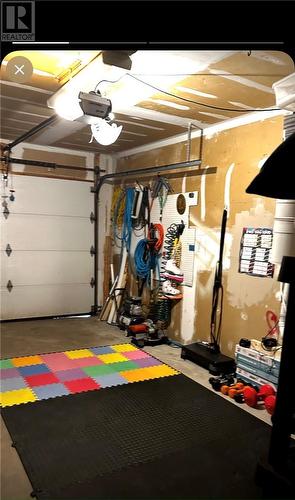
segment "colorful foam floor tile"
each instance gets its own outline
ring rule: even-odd
[[[1,390],[1,403],[3,407],[35,402],[46,399],[70,395],[120,385],[163,377],[174,375],[179,373],[152,356],[128,343],[109,346],[93,347],[46,354],[18,357],[2,360],[0,364]]]
[[[37,398],[31,389],[27,388],[24,389],[14,390],[1,393],[1,404],[3,407],[16,405],[24,403],[32,402],[36,401]]]
[[[131,344],[120,344],[112,346],[113,350],[116,352],[124,353],[125,352],[137,351],[138,349],[134,346]]]
[[[120,362],[128,361],[128,358],[125,356],[119,353],[115,353],[111,354],[107,354],[99,355],[98,358],[104,363],[109,364],[113,363]]]
[[[17,358],[12,358],[11,360],[13,364],[13,366],[18,367],[35,365],[43,363],[42,362],[42,360],[39,355],[35,355],[33,356],[28,356]]]
[[[76,359],[89,357],[93,357],[95,355],[88,349],[79,349],[77,350],[67,351],[65,352],[66,356],[70,358],[71,359]]]

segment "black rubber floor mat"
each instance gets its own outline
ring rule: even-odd
[[[256,466],[259,456],[267,451],[271,427],[181,374],[176,376],[114,387],[103,391],[94,391],[6,408],[2,410],[4,420],[38,498],[56,499],[115,498],[261,498],[261,493],[254,480]]]

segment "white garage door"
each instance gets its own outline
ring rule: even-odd
[[[94,239],[94,228],[89,216],[93,210],[93,195],[90,191],[90,183],[66,180],[21,176],[14,175],[12,180],[15,191],[15,201],[7,200],[9,213],[6,219],[4,215],[3,196],[1,200],[1,319],[12,319],[85,313],[90,312],[94,301],[94,290],[90,284],[94,274],[94,257],[89,253]],[[12,253],[8,256],[6,250],[8,244]],[[9,291],[7,286],[10,282],[12,286]]]

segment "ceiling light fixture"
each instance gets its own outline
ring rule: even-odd
[[[60,117],[70,121],[76,121],[89,124],[91,127],[92,137],[90,142],[94,139],[102,145],[108,145],[114,143],[120,135],[123,127],[113,123],[114,115],[112,112],[112,103],[110,99],[103,97],[99,91],[92,91],[98,80],[104,80],[111,81],[119,79],[127,73],[127,61],[129,69],[131,66],[131,60],[127,54],[118,54],[115,61],[118,66],[107,64],[114,61],[113,57],[106,61],[106,55],[102,52],[99,57],[92,61],[62,87],[52,96],[48,99],[47,103],[50,108],[53,108]],[[124,63],[119,67],[120,59],[123,55]]]
[[[57,98],[55,105],[55,111],[63,118],[70,121],[80,121],[89,124],[91,127],[92,136],[90,142],[95,138],[97,142],[103,145],[109,145],[115,143],[121,132],[123,127],[112,123],[114,119],[114,114],[111,112],[112,104],[110,100],[101,96],[99,92],[92,92],[87,93],[85,92],[80,92],[78,94],[68,94],[66,100],[64,95],[60,102]]]

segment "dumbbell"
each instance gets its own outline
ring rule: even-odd
[[[237,383],[229,385],[222,385],[220,390],[222,394],[227,395],[228,395],[233,398],[236,393],[236,392],[233,391],[239,391],[243,389],[244,385],[242,382],[237,382]],[[230,394],[229,392],[230,390]]]
[[[226,384],[229,385],[233,384],[234,383],[234,379],[232,376],[228,375],[229,376],[211,377],[209,378],[209,382],[214,390],[216,391],[220,391],[221,387]]]
[[[264,402],[265,408],[270,415],[273,415],[274,413],[276,401],[276,395],[269,395],[265,398]]]
[[[245,402],[244,390],[246,389],[246,396],[247,394],[247,390],[250,389],[256,391],[254,392],[258,391],[258,387],[256,390],[256,386],[251,385],[253,384],[248,384],[244,386],[244,387],[240,392],[239,390],[235,396],[234,394],[234,399],[237,403],[241,403],[240,404]],[[250,392],[250,393],[254,394],[251,392]]]
[[[256,407],[258,403],[264,402],[267,397],[269,396],[273,396],[275,395],[275,391],[273,387],[268,384],[264,384],[259,388],[258,392],[252,387],[245,387],[245,388],[243,393],[245,402],[248,406],[252,407]]]
[[[239,402],[239,396],[242,395],[243,391],[243,388],[239,389],[234,388],[230,388],[228,392],[228,396],[231,398],[236,400],[236,397]]]

